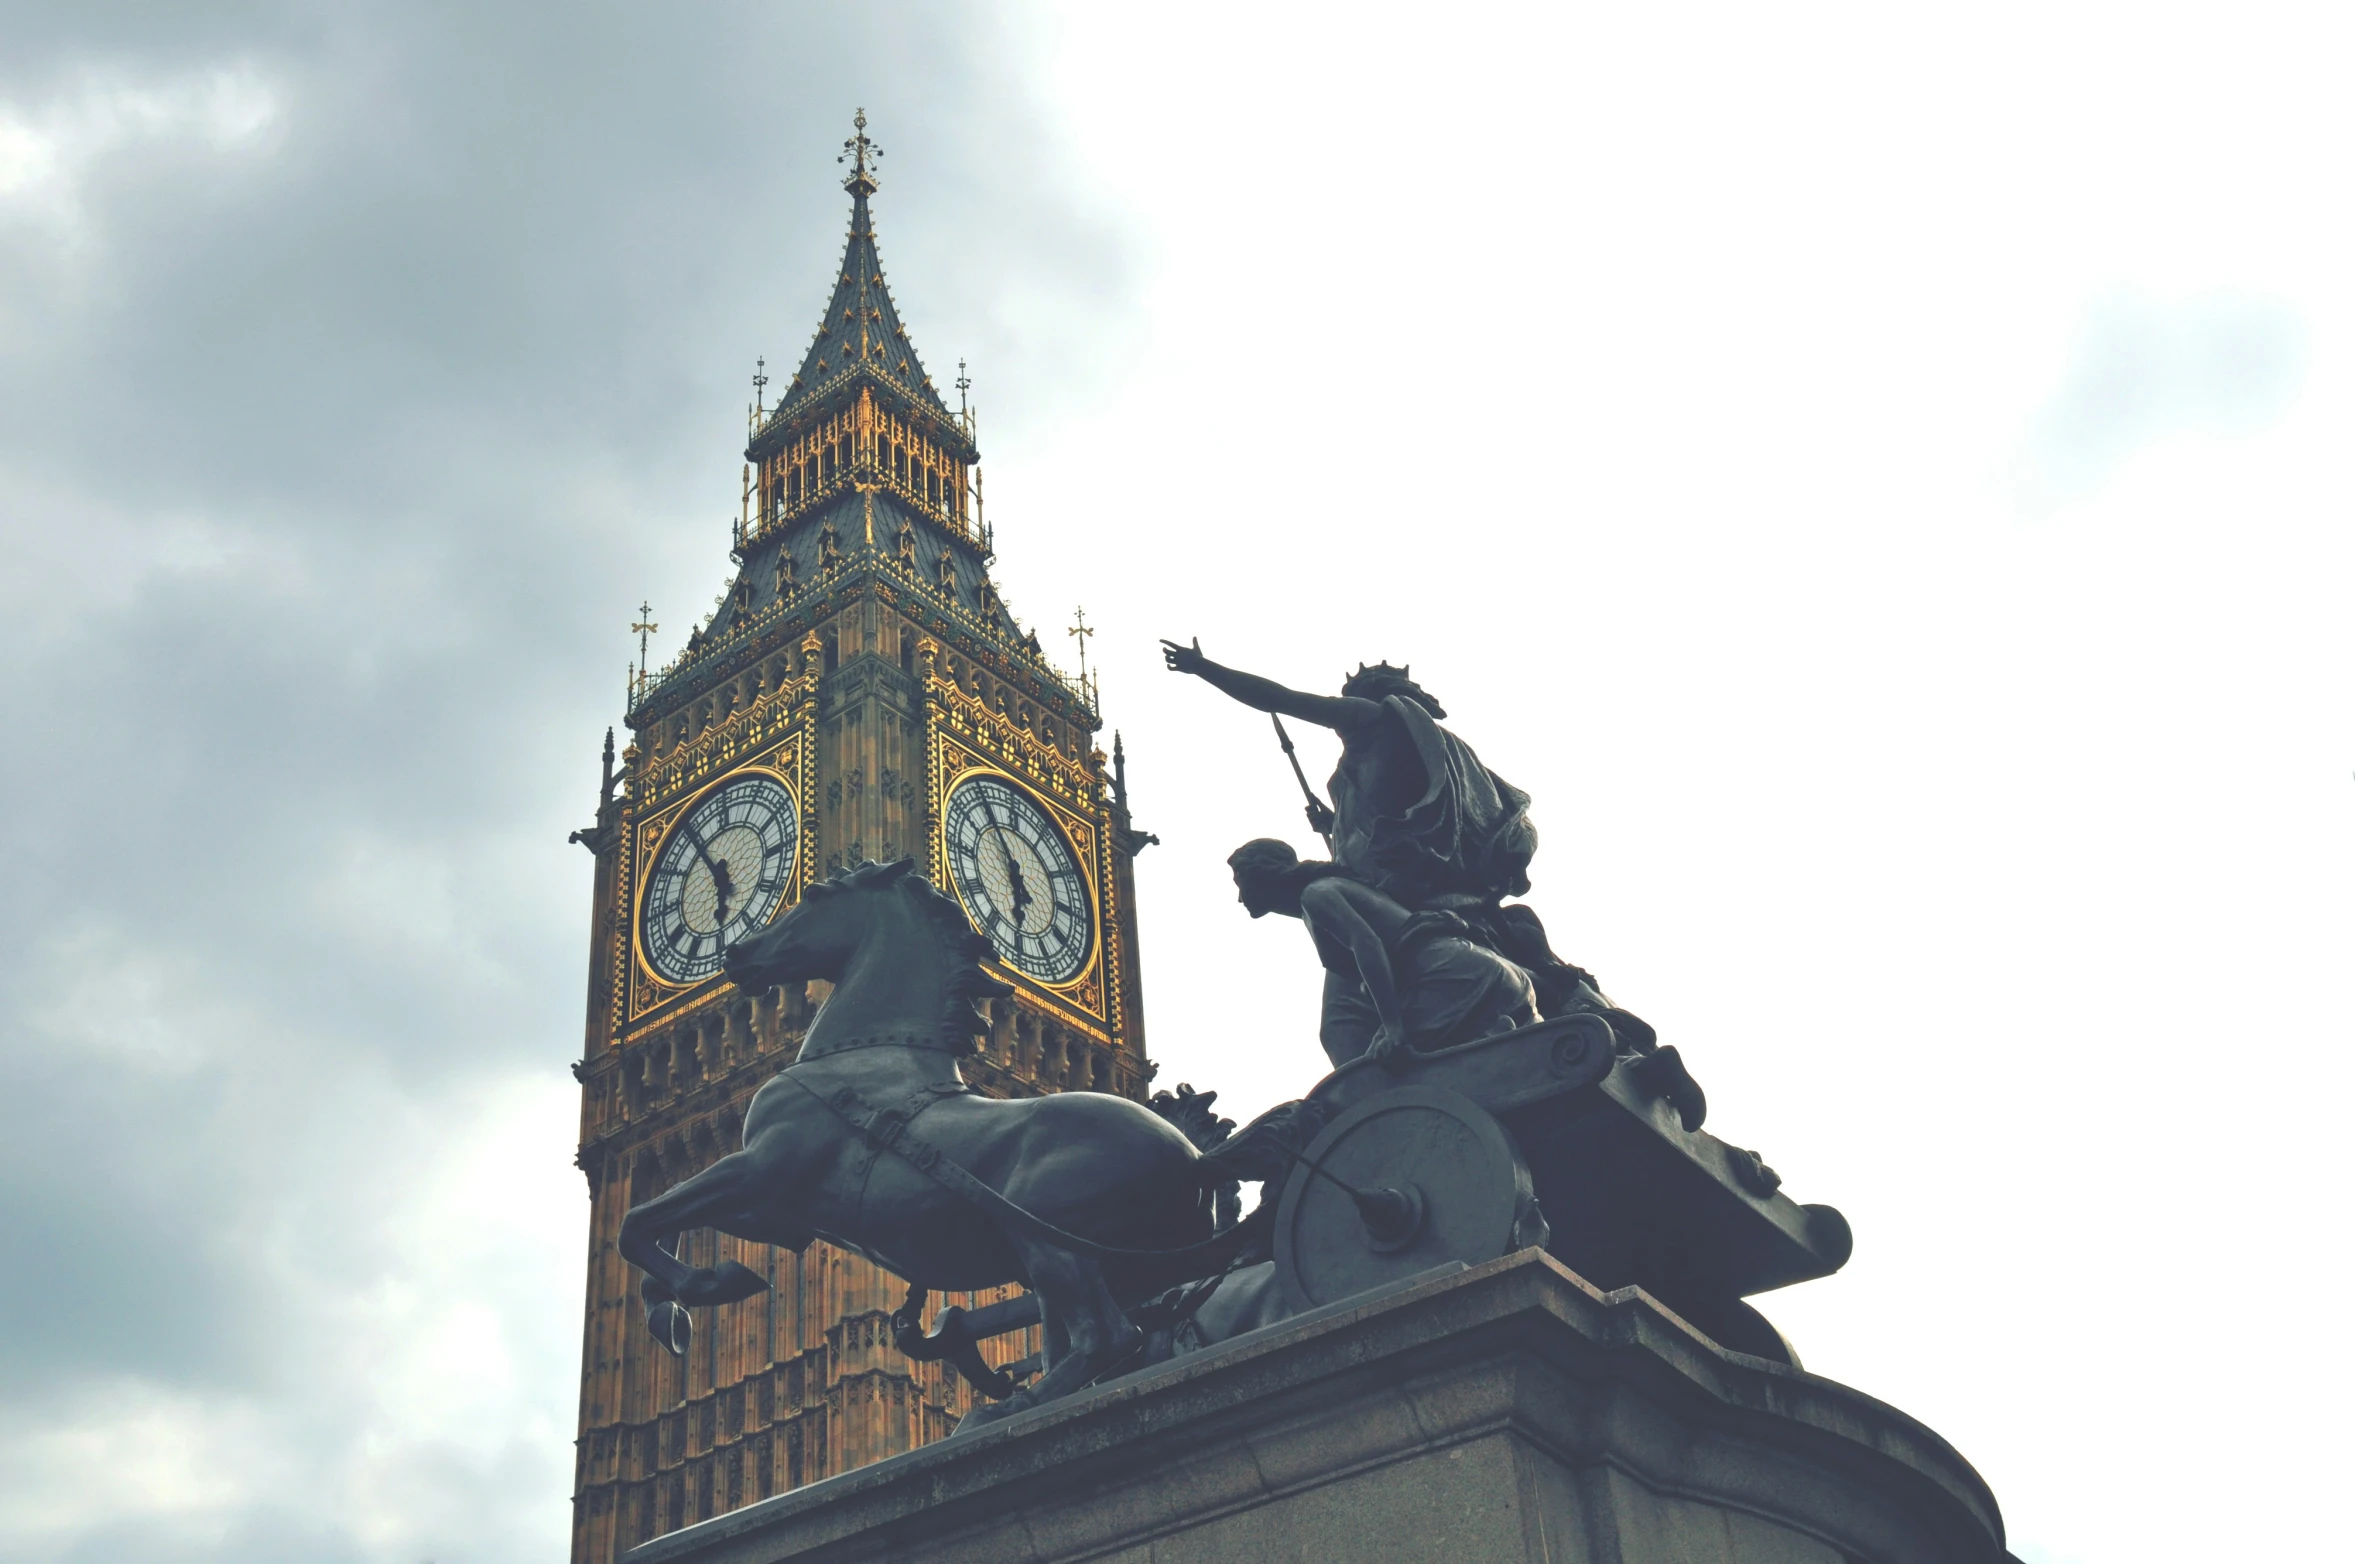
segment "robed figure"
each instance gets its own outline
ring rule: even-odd
[[[1362,1053],[1445,1046],[1520,1020],[1528,1002],[1548,1017],[1583,1009],[1606,1010],[1637,1047],[1650,1045],[1650,1028],[1609,1004],[1585,972],[1553,955],[1534,909],[1504,899],[1524,895],[1538,839],[1526,794],[1487,768],[1470,745],[1441,725],[1445,710],[1402,666],[1360,666],[1335,697],[1311,694],[1211,661],[1197,646],[1163,642],[1171,670],[1195,675],[1247,706],[1333,729],[1343,744],[1330,784],[1331,807],[1310,799],[1310,822],[1331,844],[1331,862],[1284,865],[1268,850],[1281,844],[1251,843],[1232,858],[1241,898],[1256,915],[1271,911],[1305,918],[1328,973],[1321,1036],[1336,1066]],[[1370,897],[1312,890],[1317,880],[1339,876],[1373,893]],[[1363,928],[1385,943],[1386,975],[1372,971]],[[1529,1001],[1517,1005],[1496,968],[1517,968]]]

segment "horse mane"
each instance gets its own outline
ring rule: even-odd
[[[810,891],[892,889],[913,900],[949,953],[962,959],[946,984],[942,1031],[955,1051],[969,1055],[980,1053],[973,1037],[987,1031],[989,1024],[979,1010],[980,1001],[1012,995],[1012,987],[989,976],[979,963],[996,952],[994,946],[974,928],[961,903],[915,871],[914,859],[904,857],[888,862],[865,861],[841,871],[811,887]]]

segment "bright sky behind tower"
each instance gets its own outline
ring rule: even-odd
[[[0,1239],[0,1558],[503,1562],[565,1549],[587,1200],[572,1158],[590,860],[564,836],[586,821],[642,598],[666,661],[724,585],[752,360],[796,361],[824,303],[848,210],[833,157],[861,105],[886,152],[875,216],[893,294],[937,382],[971,364],[1004,592],[1052,648],[1080,602],[1150,848],[1139,864],[1150,1051],[1241,1118],[1313,1079],[1315,971],[1299,929],[1236,908],[1222,858],[1249,836],[1308,833],[1265,724],[1157,665],[1161,634],[1289,682],[1325,687],[1362,659],[1410,662],[1489,764],[1535,796],[1537,904],[1558,946],[1678,1046],[1711,1093],[1711,1126],[1851,1218],[1859,1246],[1842,1275],[1760,1301],[1810,1363],[1938,1428],[1989,1478],[2027,1564],[2329,1557],[2348,1379],[2333,1320],[2355,855],[2348,430],[2355,408],[2347,24],[2323,6],[1324,7],[158,5],[0,7],[0,562],[12,624],[0,788]]]

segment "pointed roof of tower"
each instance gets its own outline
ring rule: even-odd
[[[869,376],[947,418],[952,416],[928,378],[886,286],[868,201],[879,185],[874,166],[882,151],[865,134],[867,122],[862,108],[854,120],[855,132],[838,160],[852,165],[844,186],[853,196],[849,233],[835,288],[800,368],[778,400],[778,417],[852,378]]]

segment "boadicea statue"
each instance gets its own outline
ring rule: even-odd
[[[1447,713],[1404,667],[1362,664],[1333,697],[1307,693],[1211,661],[1198,645],[1162,642],[1167,667],[1202,679],[1240,703],[1271,714],[1286,755],[1294,755],[1284,715],[1334,730],[1343,746],[1326,805],[1301,776],[1309,823],[1328,844],[1332,859],[1302,863],[1288,844],[1267,838],[1246,843],[1229,857],[1240,899],[1254,917],[1280,912],[1306,921],[1326,972],[1319,1039],[1335,1068],[1363,1056],[1391,1062],[1399,1050],[1443,1047],[1512,1026],[1584,1012],[1606,1016],[1621,1043],[1636,1053],[1655,1053],[1653,1028],[1609,1002],[1590,973],[1555,956],[1535,910],[1506,900],[1530,890],[1528,870],[1538,844],[1526,794],[1485,767],[1468,744],[1439,724]],[[1694,1130],[1705,1116],[1705,1101],[1672,1050],[1660,1051],[1651,1068]]]
[[[1332,1068],[1303,1095],[1236,1131],[1207,1092],[1158,1093],[1149,1106],[1090,1091],[1003,1102],[972,1092],[957,1069],[984,1025],[976,1004],[1009,992],[979,965],[992,948],[909,861],[861,864],[814,886],[770,926],[727,951],[726,972],[747,991],[820,978],[833,984],[793,1064],[755,1093],[739,1150],[626,1215],[620,1249],[643,1273],[648,1328],[674,1352],[685,1351],[691,1308],[746,1299],[766,1284],[745,1266],[694,1267],[677,1258],[677,1234],[697,1226],[796,1249],[819,1237],[874,1260],[911,1284],[894,1339],[913,1358],[949,1360],[987,1399],[960,1432],[1099,1381],[1394,1282],[1539,1246],[1603,1290],[1639,1285],[1727,1349],[1796,1364],[1791,1347],[1746,1298],[1839,1269],[1851,1248],[1847,1224],[1832,1207],[1795,1205],[1761,1158],[1705,1133],[1706,1100],[1677,1055],[1584,971],[1555,955],[1525,895],[1537,842],[1526,795],[1487,769],[1405,667],[1361,667],[1334,697],[1309,694],[1213,662],[1193,643],[1164,642],[1167,663],[1272,716],[1288,755],[1284,716],[1333,728],[1343,745],[1328,804],[1300,777],[1327,859],[1307,861],[1273,838],[1248,842],[1228,859],[1246,909],[1300,918],[1326,975],[1317,1035]],[[982,1355],[983,1341],[1040,1322],[1045,1346],[1028,1385]],[[1008,1302],[922,1319],[928,1292],[1024,1286]],[[1239,1215],[1244,1182],[1266,1186],[1249,1215]]]

